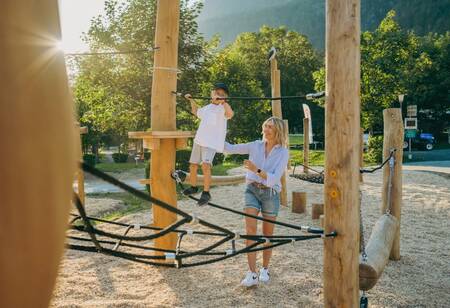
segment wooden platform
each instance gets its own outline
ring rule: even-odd
[[[176,145],[176,149],[183,149],[187,147],[187,140],[195,136],[194,132],[190,131],[184,131],[179,130],[175,131],[149,131],[129,132],[128,135],[130,139],[143,139],[143,145],[144,149],[157,150],[160,148],[160,139],[175,139]]]

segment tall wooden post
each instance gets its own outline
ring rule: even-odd
[[[361,127],[360,134],[360,168],[361,170],[364,166],[364,131]],[[359,177],[360,183],[363,183],[363,174],[361,173],[360,172]]]
[[[325,133],[326,137],[325,185],[324,190],[325,214],[325,232],[336,230],[338,234],[336,238],[324,240],[324,293],[325,307],[357,307],[359,290],[358,268],[359,258],[359,180],[360,86],[360,0],[343,0],[337,1],[327,0],[326,33],[326,92],[327,96]]]
[[[270,58],[271,76],[271,91],[272,97],[281,97],[280,69],[279,71],[276,57],[275,55]],[[286,173],[284,173],[281,179],[282,189],[280,197],[280,201],[281,205],[288,206],[287,198],[286,175]],[[282,119],[282,113],[281,100],[272,100],[272,115],[281,119]]]
[[[40,1],[24,0],[2,0],[0,6],[0,137],[2,144],[0,155],[0,307],[48,307],[64,248],[65,236],[73,191],[72,187],[78,159],[76,141],[79,136],[74,127],[73,102],[70,95],[63,53],[57,49],[57,43],[61,38],[57,0]]]
[[[303,141],[303,163],[304,167],[303,168],[303,172],[307,174],[309,173],[309,168],[308,170],[309,164],[309,120],[308,118],[304,118],[303,121],[303,130],[304,134]]]
[[[392,176],[391,196],[390,200],[391,204],[391,214],[397,218],[399,226],[396,233],[390,255],[391,260],[400,260],[400,226],[402,195],[402,166],[404,133],[403,132],[403,122],[400,108],[391,108],[383,110],[384,128],[383,153],[383,161],[389,157],[391,149],[396,149],[395,158],[394,172]],[[384,214],[388,206],[388,193],[389,189],[388,185],[390,172],[389,164],[386,164],[383,169],[382,211]]]
[[[176,131],[176,101],[172,91],[176,91],[177,79],[178,51],[179,23],[179,0],[160,0],[157,4],[157,12],[155,42],[154,66],[151,102],[151,125],[152,131]],[[154,197],[175,206],[177,202],[176,185],[170,175],[175,168],[175,160],[176,148],[175,139],[169,138],[160,139],[159,146],[153,148],[151,159],[151,177],[152,181],[151,192]],[[154,226],[163,228],[175,222],[177,218],[176,214],[166,211],[157,206],[152,206]],[[172,233],[155,240],[155,247],[173,250],[176,246],[177,235]]]

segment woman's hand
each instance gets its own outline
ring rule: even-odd
[[[255,173],[257,173],[258,168],[252,161],[248,160],[244,160],[244,167],[249,170]]]

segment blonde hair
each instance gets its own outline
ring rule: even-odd
[[[272,116],[263,122],[262,127],[263,140],[266,141],[266,139],[264,135],[264,126],[269,123],[273,124],[274,129],[275,137],[276,144],[280,144],[283,148],[287,146],[287,141],[286,139],[287,135],[286,126],[283,120],[277,117]]]

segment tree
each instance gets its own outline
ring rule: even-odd
[[[107,0],[105,4],[106,10],[105,16],[99,16],[93,19],[89,31],[85,34],[84,39],[89,45],[91,50],[99,52],[110,51],[136,51],[128,54],[105,55],[84,57],[75,59],[76,70],[78,73],[74,83],[74,91],[81,124],[89,126],[91,135],[109,136],[119,144],[125,143],[128,139],[127,132],[134,130],[144,130],[150,127],[150,102],[153,55],[154,29],[156,14],[156,0],[129,0],[125,3],[114,0]],[[182,72],[179,76],[179,90],[199,91],[199,81],[203,80],[205,71],[204,66],[209,59],[208,50],[208,45],[198,33],[196,19],[202,7],[202,3],[182,0],[180,12],[179,67]],[[185,112],[180,112],[179,117],[181,121],[187,116]],[[188,121],[184,125],[194,125]]]
[[[319,56],[306,37],[296,32],[288,30],[284,27],[274,28],[263,26],[259,32],[243,33],[239,35],[235,41],[216,54],[209,67],[209,82],[203,84],[203,93],[208,95],[212,81],[222,81],[229,84],[233,96],[271,96],[270,68],[267,56],[271,46],[277,47],[277,57],[281,74],[281,92],[284,96],[310,93],[314,85],[312,73],[320,67],[321,62]],[[271,113],[270,101],[251,101],[249,102],[235,102],[232,106],[235,110],[235,117],[230,122],[230,130],[229,137],[234,141],[245,141],[261,137],[261,124]],[[289,120],[290,129],[299,129],[302,125],[303,114],[301,105],[304,101],[298,100],[294,101],[282,100],[283,117]]]

